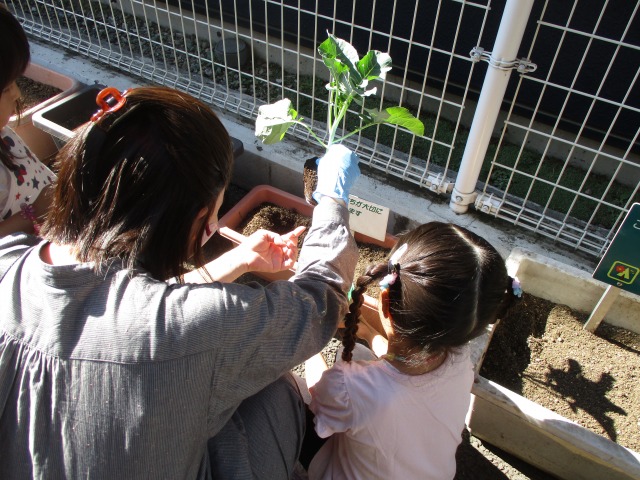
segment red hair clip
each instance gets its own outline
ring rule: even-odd
[[[126,98],[125,96],[129,90],[125,90],[122,94],[114,87],[106,87],[97,94],[96,101],[97,105],[101,108],[96,113],[92,115],[91,120],[92,122],[96,122],[102,118],[104,114],[114,112],[120,109],[126,102]]]

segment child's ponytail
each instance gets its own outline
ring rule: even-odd
[[[356,341],[356,334],[360,317],[360,312],[368,286],[374,281],[382,277],[387,268],[387,264],[377,264],[369,267],[364,274],[357,279],[350,294],[351,298],[351,303],[349,307],[349,312],[345,317],[345,325],[342,336],[343,351],[341,357],[343,361],[349,362],[352,358],[352,354]]]
[[[405,360],[408,365],[419,365],[434,355],[459,347],[485,332],[488,325],[494,323],[513,303],[520,286],[508,277],[504,261],[494,247],[482,237],[460,226],[439,222],[429,222],[401,236],[388,262],[375,265],[357,280],[352,295],[353,303],[345,321],[343,360],[350,361],[354,347],[362,296],[371,282],[376,280],[388,289],[388,310],[393,328],[393,335],[403,346]]]
[[[361,287],[354,287],[351,292],[351,297],[352,301],[349,307],[349,311],[345,318],[345,325],[342,337],[343,350],[342,353],[342,360],[349,362],[352,358],[352,354],[356,341],[356,335],[361,308],[364,298],[366,287],[359,286]]]

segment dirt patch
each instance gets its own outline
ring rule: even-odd
[[[582,329],[589,315],[524,293],[523,297],[497,326],[480,371],[481,375],[571,420],[592,431],[636,452],[640,452],[640,334],[602,323],[594,334]]]
[[[57,95],[63,91],[56,87],[35,81],[27,77],[19,77],[16,81],[21,93],[21,99],[23,106],[23,112]]]
[[[318,205],[312,195],[315,190],[317,186],[317,182],[318,178],[317,173],[317,157],[313,157],[306,160],[303,166],[303,185],[304,195],[306,202],[312,205]]]

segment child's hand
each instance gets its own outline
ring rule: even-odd
[[[259,230],[247,238],[239,247],[239,253],[241,252],[244,257],[248,271],[257,272],[273,273],[294,267],[298,254],[298,239],[305,229],[303,225],[286,234],[281,235],[265,230]]]

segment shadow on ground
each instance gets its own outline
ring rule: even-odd
[[[552,480],[556,478],[505,452],[470,435],[465,429],[462,436],[463,440],[456,453],[457,471],[454,480],[530,480]]]

